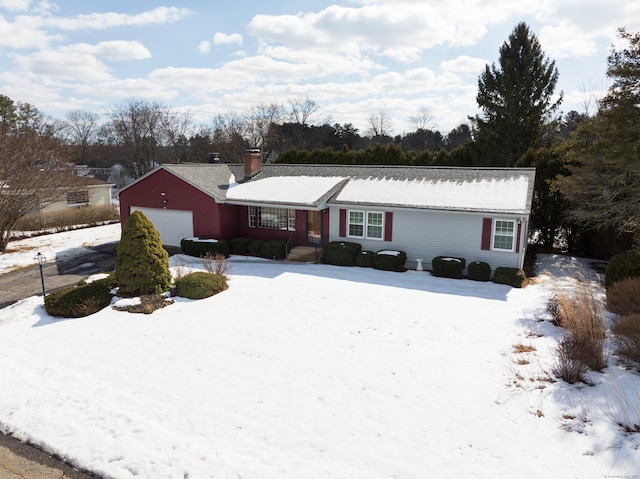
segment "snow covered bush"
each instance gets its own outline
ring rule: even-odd
[[[331,241],[323,248],[322,263],[341,266],[356,266],[356,259],[361,250],[361,245],[357,243],[342,241]]]
[[[468,275],[469,279],[477,281],[490,281],[491,273],[491,268],[489,264],[485,262],[479,261],[473,261],[468,266]]]
[[[186,238],[181,240],[181,248],[183,253],[190,256],[198,257],[202,257],[209,253],[213,255],[221,254],[228,258],[229,254],[229,246],[227,241],[223,240],[200,238]]]
[[[388,250],[379,250],[374,257],[374,268],[376,269],[390,271],[401,272],[405,271],[404,267],[407,257],[406,253],[404,251]]]
[[[44,306],[47,313],[52,316],[71,318],[77,318],[87,316],[101,310],[109,305],[112,297],[111,292],[111,282],[106,278],[94,282],[53,292],[46,296],[44,300]]]
[[[177,296],[184,297],[190,299],[201,299],[209,297],[227,289],[227,284],[226,279],[223,275],[217,274],[212,274],[204,272],[194,272],[177,279],[175,282],[176,292]]]
[[[168,262],[168,254],[162,246],[161,238],[154,226],[142,212],[134,211],[130,216],[122,232],[116,255],[115,268],[116,281],[119,287],[118,294],[125,296],[133,296],[166,292],[171,284],[171,275]]]
[[[462,274],[466,264],[466,260],[463,258],[443,256],[438,256],[433,258],[431,262],[432,266],[432,272],[434,276],[458,279],[462,279]]]

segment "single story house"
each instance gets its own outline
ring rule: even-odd
[[[74,181],[74,185],[60,189],[60,195],[52,200],[44,204],[37,210],[31,213],[48,213],[58,211],[63,211],[69,208],[85,206],[90,206],[94,207],[111,205],[111,191],[113,184],[95,178],[79,176]]]
[[[522,267],[526,248],[535,174],[534,168],[461,168],[439,167],[312,165],[262,165],[260,151],[250,150],[245,153],[244,165],[216,164],[163,164],[120,191],[121,220],[124,225],[132,211],[141,210],[154,224],[166,245],[179,245],[182,238],[197,236],[229,240],[238,237],[287,240],[293,245],[322,245],[335,240],[359,242],[364,250],[404,250],[408,256],[407,267],[415,267],[417,258],[424,260],[424,267],[429,269],[431,258],[440,255],[462,257],[468,261],[486,261],[494,269],[499,266]]]

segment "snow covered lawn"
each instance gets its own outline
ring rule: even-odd
[[[496,284],[431,277],[427,272],[397,273],[322,265],[299,265],[235,256],[230,259],[230,289],[207,300],[193,301],[177,298],[176,303],[147,316],[106,309],[90,317],[66,320],[50,318],[43,310],[41,298],[33,297],[0,311],[0,427],[4,431],[29,440],[83,468],[117,479],[135,478],[388,478],[421,479],[426,477],[527,478],[603,478],[609,476],[638,477],[640,434],[625,434],[616,423],[619,399],[625,395],[640,406],[640,377],[618,366],[614,355],[604,373],[589,374],[596,386],[574,386],[552,381],[553,350],[562,331],[550,324],[544,307],[553,289],[571,286],[571,281],[544,275],[523,291]],[[554,269],[560,258],[547,256],[542,267]],[[183,268],[201,266],[182,257]]]

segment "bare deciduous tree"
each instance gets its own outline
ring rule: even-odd
[[[144,99],[130,99],[123,104],[115,107],[109,114],[111,121],[113,138],[118,146],[122,149],[125,156],[124,160],[133,177],[137,178],[145,174],[155,167],[161,160],[162,118],[165,107],[155,102],[150,102]]]
[[[3,107],[3,126],[0,130],[0,252],[5,250],[12,231],[18,219],[33,211],[37,211],[44,206],[60,197],[66,188],[75,184],[77,178],[67,164],[69,151],[53,133],[53,129],[34,108],[29,107],[27,115],[21,119],[17,117],[21,109],[13,109],[16,117],[11,119],[12,101],[4,96]]]
[[[319,111],[319,107],[315,101],[307,97],[303,98],[294,98],[287,101],[289,108],[288,114],[291,122],[303,125],[309,125],[313,123],[313,116]]]
[[[433,120],[433,117],[430,112],[428,108],[424,106],[420,106],[413,115],[409,118],[412,124],[416,130],[426,130],[430,129],[431,124]]]
[[[213,124],[212,145],[221,156],[222,160],[226,162],[239,163],[242,161],[242,157],[244,150],[250,146],[246,140],[246,123],[243,117],[236,113],[232,112],[223,114],[219,114],[214,117]]]
[[[176,112],[166,107],[161,116],[161,128],[166,146],[172,151],[170,160],[179,163],[183,162],[188,156],[188,142],[187,137],[192,125],[192,117],[190,111],[180,112]]]
[[[71,142],[79,147],[79,158],[84,164],[89,160],[89,147],[95,140],[97,136],[99,115],[94,113],[75,109],[67,112],[65,126],[69,133]]]
[[[377,113],[372,113],[368,119],[369,127],[369,133],[371,137],[375,137],[390,136],[392,127],[392,122],[387,113],[381,110]]]
[[[264,150],[271,140],[270,136],[274,130],[272,126],[276,124],[281,124],[284,114],[284,110],[283,106],[277,103],[262,104],[251,107],[246,115],[246,134],[249,145]]]

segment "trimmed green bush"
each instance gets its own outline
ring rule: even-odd
[[[268,240],[262,242],[261,249],[261,256],[265,258],[272,259],[284,259],[286,256],[286,242],[282,240]]]
[[[322,263],[341,266],[354,266],[356,263],[356,259],[361,250],[361,245],[357,243],[342,241],[333,241],[326,245],[323,250]]]
[[[404,267],[407,257],[405,251],[387,250],[379,250],[374,257],[374,268],[381,270],[390,271],[401,272],[405,271]]]
[[[467,268],[468,270],[468,275],[469,279],[477,281],[483,281],[485,282],[490,281],[491,273],[491,268],[489,264],[485,262],[479,261],[474,261],[469,264]]]
[[[628,253],[613,255],[609,260],[605,272],[605,287],[607,288],[618,281],[629,278],[640,277],[640,254]]]
[[[447,256],[438,256],[433,258],[431,262],[432,266],[432,272],[434,276],[458,279],[462,279],[462,273],[466,264],[466,260],[462,258]]]
[[[261,256],[262,245],[263,241],[261,240],[253,240],[249,243],[248,248],[250,253],[255,256]]]
[[[494,282],[500,284],[504,284],[509,285],[516,288],[521,288],[526,278],[526,276],[523,270],[517,268],[507,267],[499,267],[495,269],[494,278]]]
[[[119,287],[118,295],[132,296],[161,293],[167,291],[171,284],[171,275],[168,262],[168,253],[162,246],[160,235],[144,214],[139,211],[135,211],[130,215],[122,232],[120,241],[117,248],[117,254],[115,264],[115,279]]]
[[[175,282],[176,292],[177,296],[184,297],[190,299],[201,299],[212,296],[227,289],[227,283],[225,277],[220,274],[212,274],[204,272],[194,272],[178,278]]]
[[[99,311],[109,305],[112,297],[107,278],[90,283],[65,289],[51,293],[45,297],[44,302],[45,310],[49,315],[58,317],[75,318],[84,317]]]
[[[249,244],[253,241],[251,238],[243,237],[238,238],[230,239],[230,254],[245,255],[249,253]]]
[[[356,257],[356,265],[360,267],[365,267],[372,268],[374,265],[374,258],[376,253],[372,251],[361,251]]]
[[[224,255],[225,257],[229,257],[229,246],[227,240],[220,240],[201,238],[186,238],[181,240],[181,246],[182,252],[186,255],[197,257],[205,257],[208,253],[214,256],[218,254]]]

